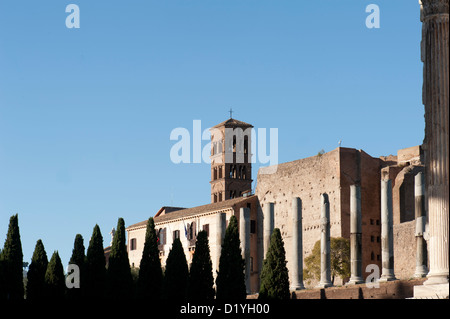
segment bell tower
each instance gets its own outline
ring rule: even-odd
[[[246,193],[250,193],[252,184],[251,171],[251,133],[253,126],[247,123],[231,118],[211,128],[211,157],[211,203],[218,202],[243,196]]]

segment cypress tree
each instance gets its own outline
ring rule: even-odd
[[[48,264],[47,269],[45,275],[45,297],[51,300],[60,300],[64,299],[65,293],[65,279],[64,272],[61,260],[57,250],[55,251],[52,256]]]
[[[219,269],[216,280],[216,298],[219,300],[242,300],[246,298],[245,275],[244,270],[245,266],[245,262],[241,256],[241,252],[237,220],[235,216],[231,216],[225,235],[221,250],[221,255],[219,261]]]
[[[83,293],[85,289],[84,284],[84,276],[86,259],[85,252],[84,241],[82,235],[77,234],[74,241],[74,247],[71,258],[68,264],[73,264],[77,265],[79,269],[80,279],[80,288],[72,288],[67,290],[67,294],[69,299],[79,299],[83,297]]]
[[[45,276],[48,264],[48,260],[46,252],[43,244],[40,238],[36,243],[31,262],[27,275],[27,281],[26,298],[31,301],[38,300],[42,300],[44,296],[45,284]]]
[[[264,260],[261,275],[261,282],[259,295],[259,299],[290,299],[289,281],[288,270],[286,266],[286,255],[284,247],[284,243],[279,229],[275,228],[271,236],[270,245],[266,255],[266,259]]]
[[[215,292],[213,287],[214,283],[210,253],[209,243],[206,231],[200,231],[197,236],[197,239],[191,267],[190,269],[188,285],[188,299],[201,301],[204,300],[213,300],[214,298]]]
[[[138,282],[138,296],[140,299],[153,300],[157,300],[161,298],[161,293],[163,276],[162,272],[161,263],[159,257],[159,253],[154,221],[152,217],[148,218],[144,247],[141,261],[140,262]]]
[[[124,219],[119,218],[116,231],[114,236],[109,259],[109,263],[107,273],[107,294],[110,299],[125,299],[130,298],[133,284],[126,245],[125,228]]]
[[[166,263],[166,267],[163,284],[163,290],[162,295],[164,299],[178,302],[182,301],[186,299],[186,294],[187,284],[189,273],[187,262],[181,242],[179,238],[176,238],[173,242],[172,247],[169,253]]]
[[[2,261],[3,274],[4,296],[9,300],[22,300],[24,296],[23,271],[22,267],[23,265],[23,257],[18,220],[18,214],[11,216],[7,236],[2,253],[3,263]]]
[[[86,258],[84,282],[85,284],[85,296],[90,299],[97,298],[95,299],[104,298],[105,289],[106,271],[105,265],[106,264],[103,247],[103,238],[99,226],[95,225],[89,244]]]
[[[0,249],[0,301],[6,299],[6,283],[5,281],[6,279],[4,275],[5,271],[4,270],[4,262],[3,258],[2,249]]]

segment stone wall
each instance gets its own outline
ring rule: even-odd
[[[425,279],[421,278],[422,279],[404,280],[400,280],[383,283],[380,283],[379,288],[369,288],[364,284],[352,286],[337,287],[322,289],[311,289],[294,292],[292,297],[296,299],[404,299],[413,297],[414,286],[421,285]]]

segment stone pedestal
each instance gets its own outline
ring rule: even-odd
[[[296,197],[292,201],[292,263],[291,271],[290,275],[291,279],[291,283],[290,290],[300,290],[304,289],[303,278],[303,259],[302,218],[302,203],[300,198]]]
[[[359,185],[351,185],[350,188],[350,241],[351,277],[349,282],[347,283],[348,285],[364,283],[364,279],[362,277],[362,226],[361,219],[362,215],[361,210],[361,189]]]
[[[320,222],[321,234],[321,276],[320,281],[316,288],[325,288],[333,286],[331,279],[331,272],[330,239],[330,211],[328,195],[324,193],[325,194],[321,194],[321,218]]]

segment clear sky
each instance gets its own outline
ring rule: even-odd
[[[165,205],[190,207],[210,203],[210,171],[208,163],[174,164],[170,158],[170,150],[175,143],[169,139],[172,130],[181,126],[192,132],[193,120],[202,120],[202,130],[226,120],[232,106],[234,118],[253,124],[257,128],[278,128],[278,161],[285,162],[316,155],[319,150],[332,151],[342,139],[342,146],[362,149],[373,156],[396,154],[398,149],[422,144],[424,132],[424,112],[421,100],[422,66],[420,59],[421,26],[418,0],[323,0],[313,1],[291,0],[135,0],[126,1],[48,0],[42,1],[0,0],[0,246],[4,244],[10,215],[18,213],[24,260],[30,262],[36,241],[42,239],[49,257],[57,249],[65,265],[69,261],[76,233],[82,234],[87,248],[94,224],[99,223],[105,246],[109,245],[111,228],[116,226],[118,217],[123,217],[127,225],[145,220]],[[365,7],[373,2],[380,7],[380,29],[367,29]],[[80,29],[66,28],[66,5],[76,3],[80,9]],[[253,166],[254,181],[260,163]]]

